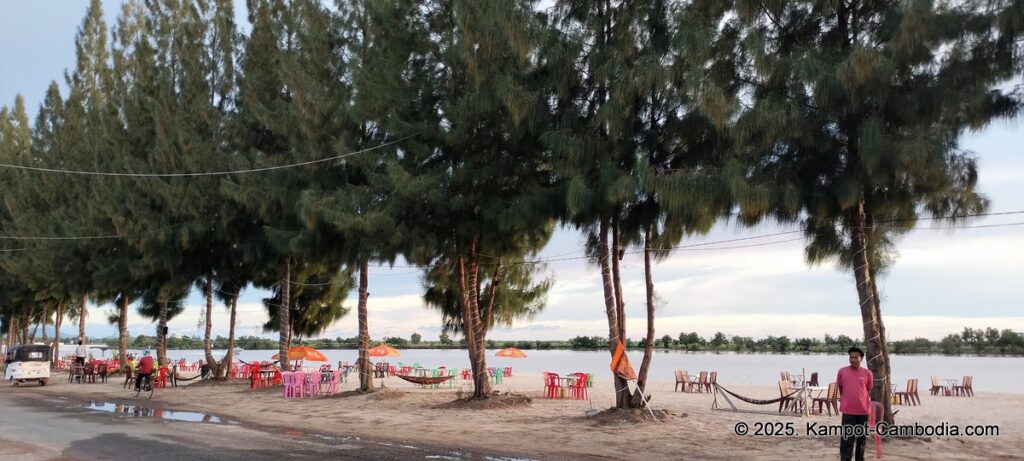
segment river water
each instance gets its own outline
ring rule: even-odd
[[[674,369],[687,370],[692,377],[701,371],[718,371],[718,383],[775,386],[782,370],[799,373],[804,368],[808,374],[819,371],[819,383],[834,382],[837,369],[848,364],[845,354],[751,354],[666,351],[656,351],[651,364],[650,376],[655,379],[674,380]],[[935,375],[941,378],[959,378],[965,375],[974,376],[973,385],[976,392],[991,392],[1024,394],[1024,357],[935,356],[923,355],[902,356],[892,355],[891,362],[893,381],[902,389],[910,377],[919,379],[919,388],[925,391],[930,387],[930,376]],[[488,366],[502,367],[511,366],[514,372],[537,373],[549,371],[561,374],[578,371],[599,374],[609,374],[610,354],[606,351],[540,350],[524,350],[528,358],[516,359],[494,357],[495,350],[489,350],[487,360]],[[466,350],[401,350],[401,356],[375,360],[386,360],[393,364],[400,362],[410,365],[416,363],[426,367],[446,366],[457,369],[470,366]],[[342,361],[355,362],[358,355],[357,350],[322,350],[332,364]],[[248,361],[269,359],[277,350],[245,350],[235,359]],[[202,350],[169,350],[168,355],[173,359],[185,358],[189,362],[204,358]],[[639,369],[643,351],[630,351],[628,355],[634,367]],[[213,356],[223,358],[224,350],[217,350]]]

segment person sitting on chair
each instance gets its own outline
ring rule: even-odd
[[[150,356],[150,351],[146,350],[143,354],[143,357],[139,360],[138,367],[138,371],[135,383],[135,389],[139,391],[143,377],[151,377],[154,370],[154,361],[152,356]]]

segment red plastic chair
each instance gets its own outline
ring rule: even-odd
[[[251,382],[250,389],[253,389],[264,386],[263,385],[260,375],[261,371],[261,365],[255,362],[249,366],[250,375],[249,376]]]
[[[560,376],[554,373],[545,372],[544,376],[545,380],[545,393],[547,398],[555,399],[559,398],[562,389]]]
[[[153,381],[153,388],[167,388],[167,377],[168,367],[160,367],[157,371],[157,375]]]
[[[504,370],[504,377],[510,377],[512,376],[511,367],[506,367]]]
[[[583,400],[587,398],[587,381],[588,377],[586,373],[574,373],[575,379],[571,386],[571,395],[572,399]]]
[[[461,369],[461,379],[466,380],[470,380],[471,378],[471,369],[466,368],[462,368],[464,369]]]

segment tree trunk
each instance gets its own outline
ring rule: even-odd
[[[626,317],[622,290],[620,262],[623,256],[621,241],[620,228],[617,218],[613,217],[612,224],[612,244],[611,257],[613,284],[613,290],[615,294],[616,311],[618,319],[619,335],[625,346],[628,346],[628,338],[626,332]]]
[[[206,363],[209,367],[214,376],[219,376],[219,365],[217,361],[213,356],[212,351],[212,320],[213,298],[213,275],[211,272],[207,277],[205,288],[206,311],[205,315],[204,344],[204,351],[206,359]]]
[[[233,355],[235,347],[235,335],[237,311],[237,300],[240,293],[241,285],[235,287],[231,295],[230,308],[228,350],[221,364],[222,374],[225,380],[230,378],[230,371],[234,360]]]
[[[281,289],[282,296],[278,314],[279,318],[279,362],[283,371],[290,371],[290,362],[288,358],[288,349],[290,325],[289,318],[290,284],[291,258],[287,255],[284,260],[285,268]]]
[[[63,300],[58,303],[55,315],[55,332],[52,345],[51,366],[55,364],[60,357],[61,329],[65,304]]]
[[[128,330],[127,324],[129,300],[127,293],[121,293],[118,299],[119,309],[119,359],[121,364],[127,364],[127,352]]]
[[[467,270],[465,256],[460,254],[458,264],[458,275],[460,286],[460,302],[462,306],[463,320],[463,334],[465,338],[474,382],[474,398],[480,398],[488,396],[490,392],[489,378],[485,367],[481,368],[484,362],[480,360],[481,348],[481,343],[477,337],[478,330],[476,323],[478,317],[474,315],[475,304],[472,299],[474,291],[470,288],[472,267]]]
[[[494,305],[496,298],[496,293],[498,285],[500,281],[502,265],[502,260],[499,258],[492,274],[490,283],[487,290],[488,294],[486,313],[484,317],[484,328],[488,330],[493,326]]]
[[[48,309],[45,305],[43,308],[41,320],[42,328],[42,340],[45,345],[49,340],[47,331],[47,327],[49,322],[49,313]]]
[[[471,359],[475,361],[477,371],[474,375],[474,398],[482,398],[489,397],[492,391],[486,365],[486,329],[483,324],[479,301],[480,301],[479,276],[479,253],[477,249],[477,240],[474,239],[470,249],[470,265],[468,285],[471,291],[469,296],[470,306],[470,319],[477,345],[475,353]]]
[[[358,364],[360,388],[361,391],[371,391],[373,388],[373,371],[368,353],[369,349],[368,318],[367,310],[368,298],[368,262],[365,260],[361,260],[359,267],[358,306],[357,307],[358,315],[359,343]]]
[[[168,301],[161,301],[159,309],[157,329],[157,349],[158,363],[162,366],[168,366],[168,360],[166,352],[167,348],[167,337],[165,332],[167,324],[168,305]]]
[[[866,365],[874,375],[875,381],[871,394],[872,400],[881,403],[884,409],[883,420],[890,423],[893,421],[891,405],[891,381],[888,352],[885,344],[884,329],[869,261],[871,252],[866,233],[866,219],[863,199],[861,199],[853,213],[853,222],[852,249],[854,253],[854,273],[862,319],[866,350]]]
[[[642,403],[639,399],[646,393],[646,382],[649,368],[653,355],[653,349],[655,333],[654,321],[655,315],[655,296],[652,270],[650,244],[651,232],[649,227],[645,233],[644,244],[644,261],[646,293],[647,313],[647,333],[645,343],[644,355],[638,375],[637,383],[638,393],[634,395],[632,405],[637,408],[641,407]]]
[[[85,332],[86,330],[85,326],[87,314],[87,296],[83,295],[81,300],[79,314],[79,333],[78,340],[84,344],[86,340],[86,336]]]
[[[625,338],[621,337],[618,325],[622,321],[618,316],[618,307],[615,300],[614,286],[611,277],[611,263],[608,251],[608,217],[601,217],[598,227],[598,261],[601,266],[601,285],[604,290],[604,312],[608,319],[608,350],[614,358],[615,347],[621,339],[626,346]],[[612,380],[615,391],[615,408],[629,408],[629,391],[626,380],[612,373]]]
[[[619,324],[618,309],[616,303],[616,297],[614,293],[608,244],[608,238],[609,226],[607,217],[601,217],[599,224],[599,236],[598,257],[601,268],[602,282],[605,299],[606,314],[609,328],[609,350],[613,357],[619,339],[624,339],[619,336],[620,331]],[[616,397],[616,408],[629,408],[629,398],[627,381],[617,375],[613,374],[613,380]]]
[[[35,339],[36,334],[39,328],[39,321],[32,323],[32,316],[30,315],[27,320],[32,327],[30,331],[27,344],[33,344]]]
[[[9,349],[13,347],[16,343],[15,339],[17,332],[17,316],[11,315],[9,319],[8,323],[7,344]]]

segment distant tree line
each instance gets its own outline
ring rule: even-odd
[[[701,352],[796,353],[844,353],[850,346],[862,344],[861,340],[844,335],[834,336],[827,334],[822,338],[775,336],[770,335],[761,339],[718,332],[706,339],[695,332],[682,332],[676,338],[666,334],[655,342],[654,347],[662,349]],[[1024,355],[1024,334],[1008,329],[999,330],[995,328],[975,329],[965,327],[961,333],[950,334],[938,341],[921,338],[892,341],[887,344],[894,354],[933,354],[954,355],[967,354],[990,355]],[[567,340],[487,340],[487,349],[514,347],[525,350],[605,350],[608,346],[608,338],[601,336],[578,336]],[[409,339],[398,337],[386,337],[381,341],[370,341],[374,345],[382,343],[405,349],[466,349],[465,339],[454,341],[443,333],[437,341],[424,341],[419,333],[413,333]],[[301,343],[322,350],[341,349],[358,349],[359,337],[337,338],[307,339]],[[204,349],[204,339],[197,336],[172,336],[167,339],[167,349],[184,350]],[[235,339],[236,346],[244,349],[255,350],[275,349],[278,344],[276,340],[252,336],[243,336]],[[136,349],[154,348],[158,344],[155,336],[139,335],[129,340],[129,348]],[[229,339],[218,335],[213,341],[213,349],[227,349]],[[626,348],[645,349],[645,338],[627,340]],[[93,341],[117,347],[117,337]],[[69,344],[74,340],[66,339]]]

